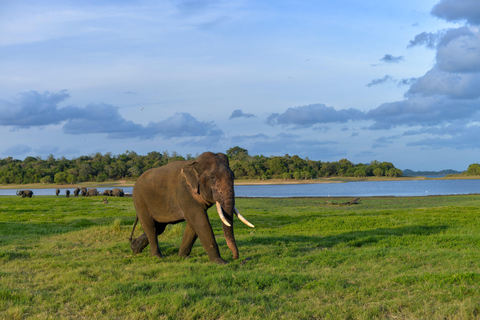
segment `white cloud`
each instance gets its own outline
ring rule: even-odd
[[[447,21],[460,21],[464,20],[470,24],[480,24],[480,3],[475,0],[442,0],[434,6],[432,10],[432,14]]]

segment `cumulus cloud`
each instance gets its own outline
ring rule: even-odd
[[[275,113],[270,115],[267,120],[267,123],[271,125],[292,125],[298,128],[305,127],[310,127],[315,124],[336,123],[344,123],[353,120],[358,120],[364,118],[364,113],[357,109],[352,108],[348,109],[336,110],[332,107],[328,107],[323,104],[313,104],[311,105],[301,106],[294,108],[288,108],[283,114]]]
[[[465,20],[468,24],[476,25],[480,24],[480,2],[473,0],[442,0],[434,6],[431,12],[433,15],[438,17],[447,21],[452,21],[452,22]]]
[[[74,135],[90,133],[106,133],[110,135],[110,137],[114,138],[118,135],[124,136],[124,134],[142,131],[142,126],[126,120],[119,114],[118,107],[107,104],[90,104],[83,108],[81,113],[69,118],[67,122],[63,127],[65,133]]]
[[[423,97],[417,96],[405,100],[383,104],[378,107],[367,112],[366,118],[375,122],[369,129],[390,129],[397,126],[433,126],[459,119],[464,119],[472,117],[480,110],[478,101],[460,100],[452,100],[442,96],[435,96]]]
[[[38,126],[54,125],[64,123],[63,128],[65,133],[74,135],[87,134],[107,134],[108,138],[114,139],[138,137],[144,139],[149,139],[159,135],[166,138],[184,137],[220,136],[224,133],[212,122],[200,122],[188,113],[175,113],[172,117],[156,122],[151,122],[145,126],[137,124],[132,121],[124,119],[120,114],[117,107],[109,104],[101,103],[88,105],[83,108],[72,106],[62,107],[58,105],[70,97],[66,91],[55,93],[46,92],[42,94],[35,91],[21,93],[8,100],[0,100],[1,126],[12,126],[16,128],[26,128]]]
[[[390,54],[385,54],[383,58],[380,59],[380,61],[387,63],[398,63],[405,60],[403,56],[398,56],[396,57]]]
[[[396,83],[398,86],[411,85],[417,82],[417,78],[402,79],[400,80],[396,79],[389,75],[385,75],[383,78],[375,79],[374,79],[369,83],[365,86],[369,87],[389,83]]]
[[[385,75],[383,78],[375,79],[370,82],[365,86],[370,87],[377,85],[382,84],[393,81],[394,79],[389,75]]]
[[[436,58],[438,67],[442,70],[449,72],[476,72],[480,71],[480,33],[476,30],[471,29],[468,27],[460,27],[462,28],[452,29],[445,33],[438,45]]]
[[[157,122],[150,122],[145,129],[145,133],[153,136],[156,135],[160,135],[167,138],[179,137],[210,136],[219,136],[224,133],[212,122],[205,122],[199,121],[189,114],[187,113],[175,113],[175,115],[165,120]]]
[[[406,86],[415,84],[418,80],[418,78],[408,78],[404,79],[398,80],[398,85],[401,86],[406,85],[408,85]]]
[[[435,67],[430,70],[422,77],[417,80],[409,89],[406,96],[414,96],[418,95],[427,96],[436,96],[440,95],[445,96],[451,99],[475,99],[480,98],[480,91],[477,89],[480,88],[480,73],[469,73],[465,74],[445,72],[438,67]]]
[[[427,131],[425,131],[430,137],[407,143],[407,146],[419,146],[424,148],[435,149],[446,147],[459,150],[464,149],[474,149],[479,147],[478,141],[478,137],[480,134],[480,126],[477,124],[466,125],[464,122],[437,128],[431,128]]]
[[[466,21],[469,25],[431,33],[424,32],[419,34],[411,41],[408,47],[425,46],[436,51],[435,65],[421,77],[399,80],[398,84],[410,85],[403,101],[385,103],[367,112],[365,118],[373,123],[368,129],[390,129],[396,127],[413,128],[404,132],[403,136],[416,137],[423,137],[419,140],[410,142],[410,146],[434,147],[443,146],[459,148],[479,147],[474,138],[480,131],[476,123],[480,118],[480,93],[478,89],[480,85],[480,34],[478,28],[471,26],[480,22],[480,2],[464,0],[441,0],[432,10],[432,14],[447,21]],[[374,148],[385,146],[400,136],[375,140]],[[389,75],[383,78],[374,80],[366,86],[371,86],[394,81]]]
[[[80,110],[75,107],[69,107],[61,108],[57,105],[69,98],[69,94],[65,91],[61,91],[57,93],[52,93],[46,92],[42,94],[35,91],[20,93],[8,100],[0,99],[0,126],[12,126],[20,128],[28,128],[34,126],[41,126],[54,124],[58,124],[72,116],[80,115]]]
[[[247,118],[255,117],[256,116],[250,113],[245,114],[242,110],[238,109],[236,110],[234,110],[229,118],[229,119],[240,118],[242,117]]]
[[[414,37],[414,39],[410,41],[409,46],[408,44],[407,48],[410,48],[418,46],[424,46],[430,49],[434,49],[436,46],[439,40],[441,39],[443,32],[432,33],[422,32]]]

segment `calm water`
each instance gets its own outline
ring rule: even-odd
[[[421,180],[417,181],[383,181],[336,183],[290,185],[250,186],[239,186],[235,187],[235,192],[237,197],[247,196],[248,197],[313,197],[319,196],[323,197],[354,196],[362,197],[369,196],[415,196],[438,195],[471,194],[480,193],[480,180]]]
[[[385,181],[334,183],[306,184],[284,185],[255,185],[249,186],[245,185],[235,186],[235,193],[237,197],[328,197],[355,196],[359,197],[374,196],[415,196],[438,195],[475,194],[480,194],[480,180],[418,180],[414,181]],[[55,195],[55,189],[34,189],[34,195]],[[0,189],[0,195],[15,195],[17,190],[9,189]],[[123,187],[124,193],[131,193],[134,187]],[[103,188],[97,188],[100,192],[113,187],[107,187]],[[65,196],[65,189],[61,189],[61,196]],[[74,187],[70,189],[72,197]]]

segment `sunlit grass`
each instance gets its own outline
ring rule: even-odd
[[[364,319],[386,318],[415,319],[472,319],[480,316],[480,226],[479,213],[480,195],[400,198],[386,197],[362,198],[359,205],[339,206],[328,205],[323,198],[265,199],[237,199],[237,207],[257,228],[251,229],[236,220],[235,231],[241,259],[233,261],[221,231],[221,225],[214,209],[210,213],[210,220],[216,234],[222,256],[230,263],[223,267],[210,263],[200,243],[196,242],[189,259],[177,257],[185,224],[172,225],[158,238],[164,259],[150,258],[148,249],[136,256],[131,253],[128,241],[135,215],[131,198],[109,198],[108,204],[103,204],[102,197],[82,198],[58,198],[54,196],[38,196],[28,200],[15,197],[0,197],[0,318],[15,319],[262,319]],[[137,225],[136,236],[143,232]],[[343,197],[335,202],[352,200]]]

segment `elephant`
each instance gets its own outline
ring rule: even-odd
[[[70,192],[71,191],[67,189],[65,192],[66,193],[66,197],[69,198]]]
[[[88,197],[93,196],[97,196],[101,194],[97,191],[97,189],[95,188],[91,188],[87,190],[86,195]]]
[[[108,196],[112,196],[112,190],[108,189],[107,189],[103,191],[102,195]]]
[[[29,190],[18,190],[16,194],[20,196],[22,196],[22,198],[27,198],[25,197],[32,198],[33,194],[33,191]]]
[[[74,191],[74,195],[76,198],[79,194],[81,190],[78,186]]]
[[[55,193],[57,197],[60,193],[60,189],[56,189]]]
[[[82,196],[86,196],[87,192],[87,188],[83,187],[81,189],[81,194]]]
[[[112,191],[112,196],[122,197],[124,196],[124,192],[123,189],[115,188]]]
[[[239,255],[233,231],[233,217],[234,213],[241,221],[253,228],[254,226],[239,213],[235,206],[234,183],[234,174],[230,168],[227,155],[220,153],[205,152],[194,160],[175,161],[161,167],[149,169],[140,176],[133,187],[133,200],[136,211],[136,217],[130,238],[129,237],[131,248],[134,253],[140,253],[149,243],[152,256],[162,257],[158,244],[157,236],[163,233],[167,225],[186,221],[186,226],[179,252],[179,256],[188,257],[195,241],[199,238],[211,262],[222,264],[227,263],[221,257],[206,210],[215,204],[223,226],[223,231],[227,244],[233,255],[233,259],[238,259]],[[133,240],[133,234],[138,220],[142,225],[144,232],[139,238]]]

